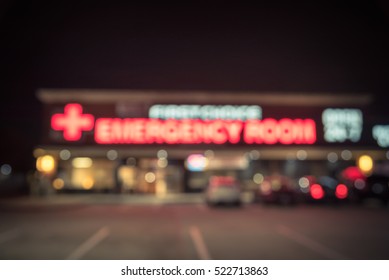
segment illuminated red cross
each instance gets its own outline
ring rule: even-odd
[[[82,131],[89,131],[93,129],[94,123],[94,119],[93,115],[89,114],[82,114],[82,105],[73,103],[71,104],[67,104],[64,109],[64,114],[54,114],[51,119],[51,127],[55,130],[59,131],[63,130],[64,139],[68,141],[76,141],[80,139],[82,135]]]

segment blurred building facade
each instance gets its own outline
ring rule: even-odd
[[[367,94],[289,93],[151,91],[42,89],[36,94],[44,106],[42,122],[43,130],[41,145],[33,151],[37,161],[37,180],[46,192],[80,191],[91,192],[142,193],[161,195],[169,193],[203,192],[211,175],[227,175],[236,177],[247,190],[255,190],[266,175],[281,174],[293,178],[309,175],[328,175],[333,176],[350,166],[354,166],[361,156],[368,155],[377,163],[386,161],[389,133],[385,120],[368,110],[373,98]]]

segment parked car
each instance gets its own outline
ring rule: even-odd
[[[232,205],[239,206],[241,203],[241,191],[242,193],[241,187],[238,181],[234,177],[230,176],[211,176],[208,185],[205,192],[205,199],[208,205],[212,206],[217,205]]]
[[[276,174],[276,175],[266,176],[261,184],[260,184],[258,192],[258,200],[263,203],[275,203],[277,204],[288,205],[294,204],[298,201],[297,197],[296,188],[294,182],[289,178],[285,176]]]
[[[336,179],[330,176],[322,176],[318,177],[314,176],[305,176],[300,178],[298,183],[300,188],[300,192],[304,195],[305,201],[310,202],[322,202],[337,203],[343,201],[347,201],[349,197],[349,187]]]
[[[366,184],[367,180],[367,178],[357,166],[350,166],[341,171],[339,175],[339,179],[346,185],[348,186],[349,190],[349,200],[353,202],[362,202],[362,198],[364,193],[367,192]]]
[[[384,174],[373,174],[368,176],[364,182],[359,182],[359,185],[355,186],[354,192],[359,202],[364,202],[369,199],[372,199],[378,201],[384,205],[388,204],[389,200],[389,176]]]
[[[341,176],[345,183],[350,186],[350,194],[352,197],[353,201],[359,202],[363,202],[369,199],[377,200],[378,201],[385,205],[389,202],[389,174],[382,172],[376,172],[367,176],[360,171],[358,167],[349,167],[342,171]]]

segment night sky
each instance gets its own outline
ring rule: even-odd
[[[253,5],[246,3],[225,4],[221,1],[189,2],[183,0],[181,5],[165,1],[158,5],[144,0],[141,4],[107,1],[103,4],[90,1],[19,1],[7,0],[0,5],[0,50],[1,78],[0,127],[1,131],[0,164],[9,163],[17,170],[27,170],[33,167],[32,150],[40,141],[41,130],[41,106],[35,95],[37,88],[80,88],[190,90],[231,91],[235,90],[293,92],[370,92],[376,97],[374,104],[378,112],[386,112],[386,95],[389,91],[389,5],[384,1],[313,1],[309,4],[297,4],[293,1],[286,5],[279,1]]]

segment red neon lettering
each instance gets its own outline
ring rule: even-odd
[[[105,118],[101,118],[96,120],[95,131],[95,141],[98,143],[102,144],[106,144],[111,143],[110,134],[111,136],[111,120],[113,119]]]
[[[116,118],[111,120],[111,127],[110,142],[115,143],[122,143],[123,141],[123,131],[122,119]]]
[[[67,104],[64,109],[64,114],[54,114],[51,119],[51,127],[55,130],[59,131],[63,130],[64,139],[68,141],[75,141],[80,140],[82,135],[82,131],[90,131],[93,129],[94,121],[94,117],[90,114],[82,114],[82,106],[79,104]]]
[[[235,144],[239,142],[240,141],[240,137],[243,126],[243,123],[240,121],[235,121],[231,122],[225,122],[225,127],[228,133],[229,142]]]
[[[161,136],[161,128],[162,124],[159,120],[155,119],[150,119],[146,121],[145,133],[145,137],[146,143],[150,144],[153,143],[159,143],[159,144],[163,143],[163,140]]]
[[[304,128],[303,130],[304,124],[304,120],[300,119],[295,119],[294,121],[293,130],[292,130],[294,142],[296,144],[304,144]]]
[[[191,144],[206,143],[223,144],[227,142],[238,144],[243,130],[243,141],[248,144],[274,144],[278,143],[283,144],[313,144],[316,140],[316,130],[315,121],[308,119],[304,120],[298,119],[294,120],[288,119],[282,119],[278,121],[270,118],[262,120],[251,120],[244,123],[240,121],[208,120],[209,121],[193,120],[179,120],[131,119],[108,119],[101,118],[96,121],[95,136],[96,143],[105,144],[133,143],[140,144],[164,143],[171,144]]]
[[[316,126],[314,121],[310,119],[303,120],[299,119],[293,120],[285,118],[278,121],[270,118],[261,121],[253,120],[246,122],[244,132],[244,141],[248,144],[259,144],[263,143],[268,144],[274,144],[278,142],[282,144],[312,144],[316,142]]]
[[[180,135],[181,143],[186,144],[190,144],[195,143],[197,142],[196,135],[194,130],[193,121],[189,120],[182,120],[181,123]]]
[[[293,133],[294,129],[295,131],[294,122],[290,119],[288,119],[284,118],[279,121],[278,129],[279,137],[279,142],[282,144],[292,144],[294,140]]]
[[[304,137],[305,143],[310,144],[314,144],[316,141],[316,126],[315,122],[311,119],[307,119],[305,120],[304,121],[304,128],[305,126],[304,133]]]
[[[163,126],[163,134],[162,134],[164,138],[166,143],[171,144],[176,144],[179,140],[179,135],[177,126],[177,120],[170,119],[170,120],[165,121],[164,125]]]
[[[211,144],[209,143],[222,144],[229,142],[235,144],[240,142],[242,133],[244,142],[248,144],[274,144],[278,143],[287,145],[290,144],[312,144],[316,142],[316,123],[311,119],[291,119],[285,118],[278,121],[272,118],[268,118],[263,120],[249,120],[244,123],[242,121],[210,120],[205,121],[188,119],[184,120],[165,120],[137,118],[133,119],[107,118],[101,118],[96,120],[95,137],[96,142],[102,144],[121,144],[125,143],[148,144],[156,143],[160,144],[164,143],[171,144],[196,144],[200,143]],[[90,114],[83,114],[81,104],[67,104],[64,109],[64,114],[54,114],[51,119],[51,125],[54,130],[63,130],[64,139],[68,141],[76,141],[80,139],[82,135],[82,131],[89,131],[93,129],[94,123],[94,117]]]
[[[215,144],[222,144],[226,142],[228,137],[223,125],[223,121],[217,120],[212,122],[213,126],[212,124],[213,131],[212,132],[211,138]]]
[[[263,139],[263,142],[266,144],[273,144],[277,143],[278,139],[277,126],[277,121],[274,119],[268,118],[270,119],[264,119],[262,122],[261,127]]]
[[[191,124],[193,128],[194,135],[194,139],[195,143],[205,143],[203,137],[202,138],[203,132],[203,121],[199,120],[191,120]]]
[[[132,120],[133,138],[133,143],[142,144],[146,143],[145,138],[145,124],[147,121],[147,119],[144,119],[140,118],[138,119],[134,119]]]
[[[244,134],[244,139],[245,143],[250,144],[255,144],[253,143],[260,144],[262,143],[261,136],[260,132],[258,128],[260,127],[260,121],[256,120],[248,120],[245,125]]]
[[[212,143],[213,136],[213,132],[212,121],[207,121],[201,122],[203,121],[198,121],[199,126],[200,124],[201,130],[197,133],[202,136],[202,142],[208,144]]]
[[[127,118],[123,120],[122,127],[122,143],[132,143],[133,134],[132,123],[132,119],[129,119]]]

